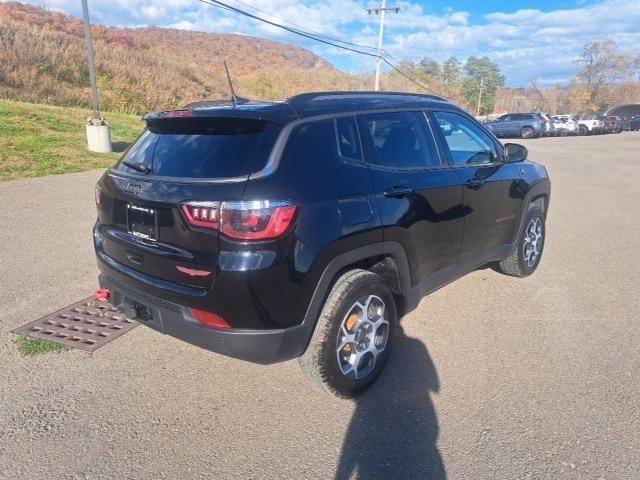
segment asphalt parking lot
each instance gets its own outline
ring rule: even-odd
[[[97,286],[90,231],[94,218],[93,187],[98,171],[0,183],[0,479],[88,478],[350,479],[640,479],[640,213],[640,132],[602,136],[527,140],[531,158],[548,166],[553,186],[544,257],[536,274],[526,279],[507,278],[487,268],[475,272],[425,298],[417,310],[405,317],[393,357],[377,385],[355,401],[340,400],[312,391],[295,362],[259,367],[213,354],[141,327],[91,354],[74,351],[23,358],[17,351],[11,329],[89,295]]]

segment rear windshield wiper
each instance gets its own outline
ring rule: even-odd
[[[148,167],[141,163],[124,160],[122,164],[136,171],[141,173],[146,174],[150,173],[151,170]]]

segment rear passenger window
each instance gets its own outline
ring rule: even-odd
[[[490,136],[477,124],[463,115],[449,112],[433,112],[436,118],[439,125],[440,125],[454,164],[458,165],[462,164],[475,165],[491,164],[497,160],[497,155],[496,148]]]
[[[359,116],[358,120],[361,134],[367,150],[367,162],[387,167],[406,169],[419,169],[442,165],[436,151],[432,136],[429,130],[423,112],[395,112],[390,113],[367,114]]]
[[[296,158],[301,162],[312,162],[325,163],[330,159],[335,159],[338,157],[335,136],[334,120],[322,120],[306,122],[298,126],[292,131],[287,144],[285,154],[287,158]]]
[[[353,117],[343,117],[335,120],[336,124],[336,132],[339,152],[341,156],[352,159],[361,160],[361,154],[357,128]]]

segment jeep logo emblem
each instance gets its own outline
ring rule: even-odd
[[[127,192],[133,195],[137,195],[140,191],[141,189],[141,185],[136,183],[130,182],[129,182],[124,189]]]

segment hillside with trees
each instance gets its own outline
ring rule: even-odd
[[[105,110],[139,113],[154,109],[174,107],[196,100],[228,97],[228,87],[222,64],[223,59],[227,60],[237,84],[238,94],[252,98],[272,99],[307,90],[311,85],[319,89],[354,89],[364,84],[362,79],[336,70],[324,60],[306,49],[273,41],[240,35],[203,33],[173,29],[151,28],[120,29],[94,25],[93,30],[98,80],[102,105]],[[16,100],[71,106],[88,106],[90,97],[83,27],[80,20],[41,8],[18,3],[0,3],[0,96]]]
[[[313,90],[370,90],[373,83],[372,74],[354,75],[339,71],[320,57],[305,49],[268,40],[240,35],[206,33],[160,28],[116,28],[94,25],[93,29],[98,82],[102,109],[136,114],[179,106],[200,99],[228,98],[228,87],[221,60],[226,59],[231,69],[237,93],[248,98],[270,100],[281,99],[296,93]],[[0,4],[0,91],[0,97],[15,100],[66,106],[90,106],[90,96],[83,28],[80,20],[38,7],[12,2]],[[480,113],[490,113],[494,107],[497,89],[503,85],[504,77],[497,66],[487,58],[470,58],[464,63],[453,57],[442,63],[428,57],[417,63],[406,61],[399,63],[400,69],[418,83],[413,82],[394,70],[382,75],[381,84],[383,90],[431,93],[444,96],[475,114],[477,108],[479,88],[483,84]]]

